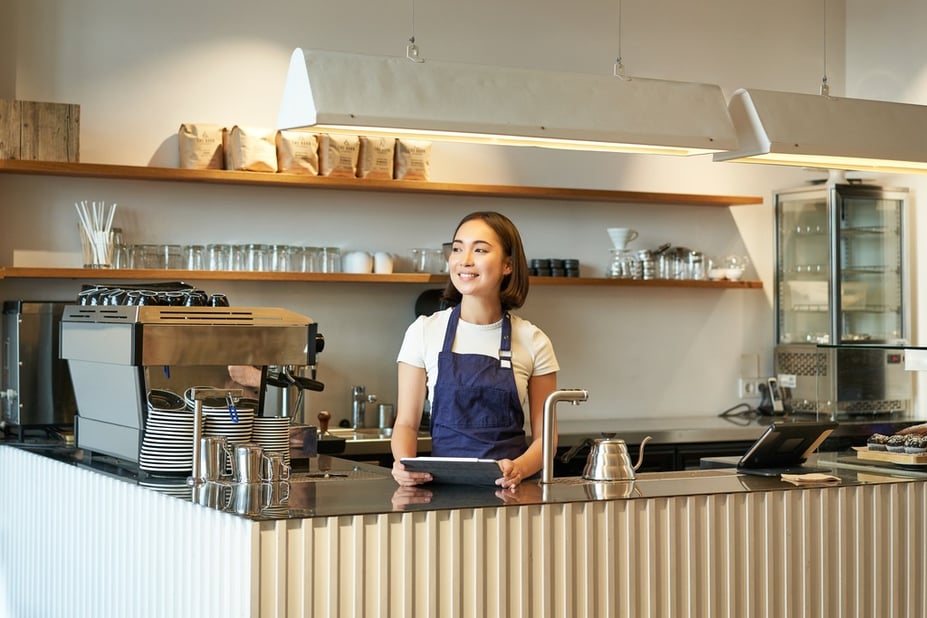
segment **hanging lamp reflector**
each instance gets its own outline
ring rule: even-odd
[[[627,78],[432,61],[412,62],[404,57],[382,57],[296,48],[292,55],[278,120],[279,129],[307,129],[317,132],[358,134],[599,151],[687,155],[710,153],[736,148],[736,140],[722,91],[715,85],[636,78]]]
[[[714,154],[714,161],[748,162],[848,170],[907,173],[927,173],[927,106],[822,95],[740,89],[734,93],[729,103],[729,111],[735,127],[739,146],[734,150]]]

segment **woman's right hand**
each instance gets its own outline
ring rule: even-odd
[[[408,487],[430,482],[432,478],[431,474],[424,472],[414,472],[406,470],[405,466],[398,460],[393,463],[392,474],[393,477],[399,485]]]
[[[256,367],[248,365],[231,365],[227,367],[229,375],[232,381],[243,386],[254,388],[260,387],[261,381],[261,371]]]

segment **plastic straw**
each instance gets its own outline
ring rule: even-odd
[[[109,265],[111,260],[111,251],[112,225],[117,204],[114,204],[107,209],[105,202],[94,201],[88,206],[87,201],[75,202],[75,208],[78,214],[79,220],[90,248],[93,264]]]

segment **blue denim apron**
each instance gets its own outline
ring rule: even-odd
[[[499,359],[481,354],[458,354],[451,351],[456,334],[460,313],[459,304],[451,313],[446,330],[444,344],[438,358],[438,370],[431,414],[432,455],[444,457],[472,457],[496,459],[514,459],[525,452],[527,445],[524,429],[524,414],[511,365],[511,319],[507,311],[503,316]]]

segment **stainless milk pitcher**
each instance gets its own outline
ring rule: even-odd
[[[262,471],[263,451],[261,446],[253,443],[237,444],[234,451],[233,466],[233,478],[234,482],[248,484],[262,482]]]
[[[219,481],[226,476],[226,470],[231,455],[226,436],[209,436],[201,438],[200,461],[200,480],[214,482]]]

